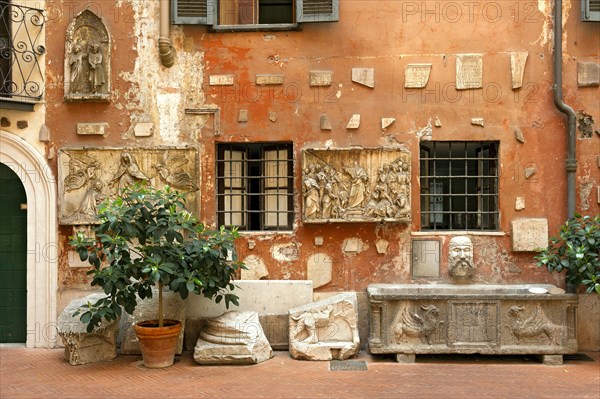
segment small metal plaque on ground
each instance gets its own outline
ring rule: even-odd
[[[338,360],[331,360],[330,363],[330,371],[367,371],[367,365],[365,361],[349,360],[342,361]]]

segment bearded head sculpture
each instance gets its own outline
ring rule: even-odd
[[[451,277],[462,279],[468,279],[472,278],[475,272],[475,268],[473,260],[473,245],[471,239],[466,236],[455,236],[450,241],[449,248],[448,271]]]

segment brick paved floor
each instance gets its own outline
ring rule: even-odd
[[[361,352],[357,360],[367,361],[368,371],[330,371],[330,362],[295,361],[285,352],[276,352],[274,359],[252,366],[201,366],[194,363],[191,353],[184,353],[172,367],[158,370],[144,369],[139,356],[119,356],[116,360],[72,367],[63,359],[63,349],[50,350],[1,347],[0,352],[0,398],[215,398],[394,398],[407,399],[518,398],[537,399],[600,398],[600,353],[587,353],[594,361],[575,360],[567,361],[561,366],[546,366],[529,357],[434,356],[418,357],[416,364],[397,364],[391,358],[375,358]]]

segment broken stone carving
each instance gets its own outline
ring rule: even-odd
[[[110,96],[110,88],[111,42],[109,33],[101,18],[89,10],[85,10],[78,14],[68,27],[65,49],[64,75],[65,87],[65,101],[108,101]]]
[[[578,298],[575,294],[566,294],[552,285],[535,285],[549,292],[545,294],[534,294],[531,285],[428,284],[371,284],[367,289],[370,311],[369,352],[377,354],[390,353],[397,354],[398,361],[415,361],[415,355],[440,353],[521,354],[544,354],[544,362],[556,360],[562,361],[562,354],[577,352],[576,318]]]
[[[457,236],[450,239],[448,261],[448,271],[451,277],[461,279],[469,279],[473,278],[475,272],[475,268],[473,260],[473,245],[471,239],[466,236]]]
[[[79,148],[75,149],[62,149],[59,153],[58,161],[59,187],[59,223],[76,225],[97,223],[96,216],[98,206],[103,200],[120,194],[127,186],[139,182],[146,182],[152,186],[159,188],[168,185],[180,191],[189,192],[196,191],[198,185],[197,150],[188,148],[133,148],[127,149],[105,148]],[[188,198],[190,209],[194,204],[195,196]]]
[[[74,300],[63,310],[58,319],[58,334],[61,338],[65,347],[64,357],[72,365],[80,365],[93,362],[112,359],[117,356],[116,349],[116,338],[119,326],[119,319],[108,323],[105,319],[92,333],[87,333],[87,325],[80,322],[79,316],[73,316],[77,309],[87,303],[94,303],[106,295],[101,294],[91,294],[83,298]]]
[[[303,219],[305,223],[376,221],[409,222],[411,218],[410,195],[411,178],[410,165],[410,153],[405,150],[369,149],[308,149],[303,151]]]
[[[254,364],[264,362],[272,357],[272,349],[263,331],[257,312],[248,311],[244,312],[234,311],[229,311],[216,318],[209,320],[201,332],[194,351],[194,360],[201,364]]]
[[[595,122],[592,116],[583,111],[579,111],[577,114],[577,119],[578,129],[580,133],[580,138],[591,138],[592,136],[594,124]]]
[[[306,360],[330,360],[335,359],[344,360],[357,354],[360,349],[360,343],[357,325],[357,301],[355,293],[338,294],[326,299],[289,310],[289,330],[290,354],[292,358]]]
[[[352,68],[352,81],[360,84],[370,88],[375,88],[375,68]]]

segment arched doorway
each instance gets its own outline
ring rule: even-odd
[[[44,157],[30,144],[19,136],[0,130],[0,162],[17,175],[25,191],[26,199],[26,232],[26,301],[27,305],[26,320],[26,347],[54,347],[56,343],[56,319],[57,275],[57,214],[56,181]]]
[[[17,174],[4,164],[0,163],[0,298],[0,343],[26,343],[27,327],[27,264],[26,260],[27,246],[27,233],[26,194],[22,183]]]

